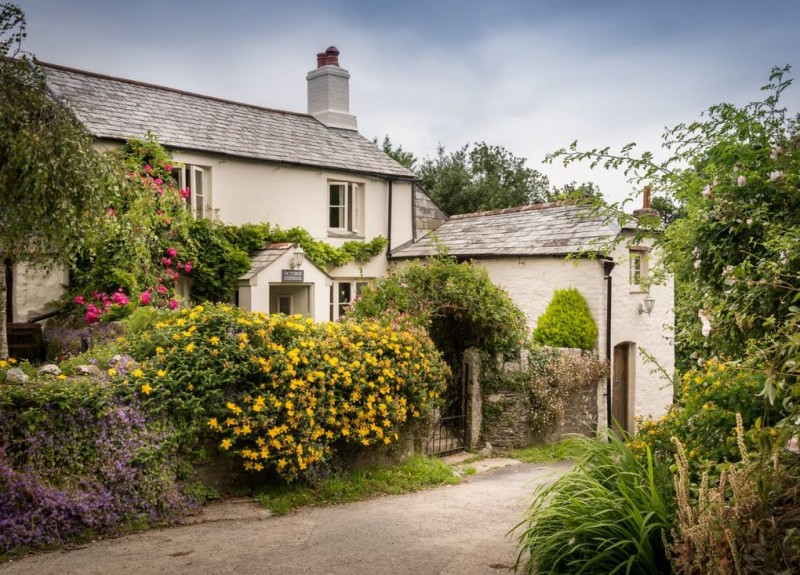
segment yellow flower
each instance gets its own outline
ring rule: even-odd
[[[114,377],[117,375],[117,371],[113,368],[109,368],[107,373],[108,373],[109,376]]]
[[[163,370],[158,370],[157,375],[159,377],[163,377],[166,375],[166,371],[162,369]]]
[[[195,344],[192,342],[185,347],[185,351],[188,353],[194,352],[193,351],[195,347]]]
[[[157,355],[162,355],[164,352],[164,348],[160,346],[157,346],[155,349]]]
[[[149,383],[145,383],[141,388],[142,393],[146,394],[144,395],[148,395],[152,392],[152,388]]]
[[[210,418],[207,425],[213,429],[217,429],[220,427],[217,418]]]
[[[232,444],[231,440],[226,438],[225,440],[224,438],[220,445],[222,449],[227,450],[232,446]]]
[[[220,341],[220,338],[216,336],[212,336],[209,340],[209,342],[213,345],[218,345]]]
[[[141,378],[144,374],[144,373],[141,369],[137,368],[132,373],[133,376],[137,378]]]
[[[59,374],[56,379],[63,380],[67,379],[67,376],[63,374]],[[1,365],[0,367],[2,367]]]

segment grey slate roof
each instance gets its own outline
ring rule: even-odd
[[[238,280],[248,280],[255,276],[276,261],[290,249],[296,245],[292,243],[277,243],[270,244],[261,249],[250,254],[251,268],[248,272],[239,277]]]
[[[142,137],[149,129],[168,147],[217,153],[248,158],[378,175],[412,178],[412,173],[380,150],[373,143],[354,131],[329,128],[310,115],[276,110],[189,93],[169,88],[101,75],[40,62],[51,90],[64,98],[89,133],[100,139],[124,140],[133,137]]]
[[[453,216],[432,233],[417,242],[394,250],[392,256],[398,258],[427,257],[437,253],[434,237],[448,249],[451,256],[470,258],[516,256],[563,256],[585,252],[603,252],[603,242],[613,238],[621,231],[614,222],[606,222],[602,216],[592,214],[587,207],[569,203],[553,203],[528,206]]]

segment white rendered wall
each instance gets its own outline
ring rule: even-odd
[[[614,345],[627,342],[634,342],[633,371],[630,378],[633,383],[629,391],[629,409],[631,430],[634,416],[661,416],[672,402],[673,393],[671,381],[641,354],[642,350],[654,357],[667,374],[672,375],[674,368],[674,348],[672,342],[674,321],[673,310],[673,286],[671,280],[665,285],[650,286],[650,295],[657,301],[651,315],[639,314],[638,309],[646,294],[636,286],[630,287],[628,249],[622,246],[614,253],[616,265],[612,275],[612,322],[611,333],[612,363]],[[586,300],[598,328],[597,353],[604,358],[606,353],[606,285],[602,265],[594,259],[567,260],[555,257],[527,258],[509,258],[475,260],[477,264],[485,268],[493,282],[507,291],[515,303],[525,313],[530,330],[534,329],[539,316],[544,312],[556,289],[577,288]],[[598,395],[599,428],[606,426],[606,407],[605,386],[601,385]]]
[[[13,281],[13,296],[12,308],[14,312],[13,322],[26,323],[30,318],[43,313],[52,309],[48,304],[63,295],[68,281],[68,274],[64,269],[57,268],[49,272],[44,272],[29,269],[25,266],[19,265],[14,268]]]

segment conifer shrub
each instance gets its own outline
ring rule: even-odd
[[[553,298],[545,311],[537,320],[537,326],[533,333],[533,339],[538,344],[556,347],[575,348],[589,350],[595,346],[598,330],[590,311],[587,302],[577,289],[573,288],[555,290]]]

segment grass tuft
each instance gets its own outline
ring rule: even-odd
[[[584,453],[584,445],[579,436],[568,437],[554,444],[547,444],[535,445],[512,451],[509,456],[526,463],[550,463],[565,460],[574,460]]]
[[[299,483],[266,487],[255,496],[256,501],[276,515],[283,515],[299,507],[332,505],[362,500],[371,497],[382,495],[392,495],[416,491],[440,485],[458,484],[460,479],[448,465],[444,464],[441,460],[420,455],[415,455],[407,459],[397,466],[390,468],[374,468],[350,471],[324,479],[316,486]]]

